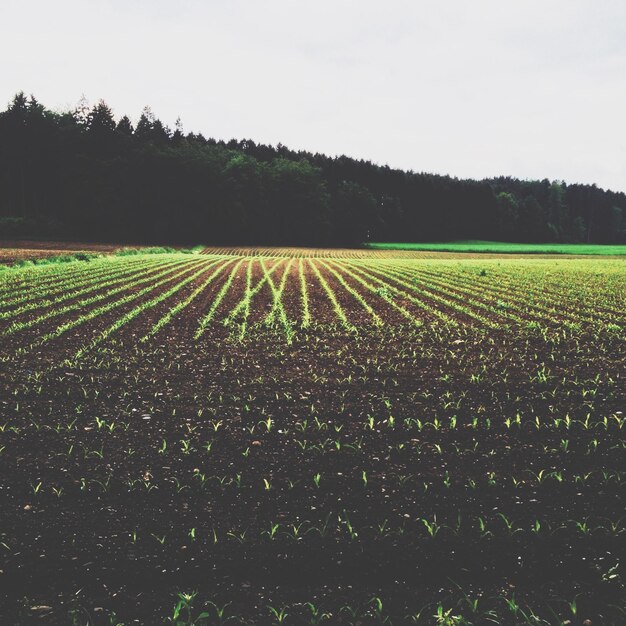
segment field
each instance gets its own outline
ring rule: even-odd
[[[617,258],[527,258],[336,251],[208,249],[202,254],[162,254],[104,257],[84,262],[5,269],[0,274],[0,624],[347,624],[617,626],[626,621],[625,537],[626,266]]]
[[[626,245],[588,244],[569,244],[557,243],[551,244],[539,243],[535,244],[482,241],[464,241],[440,243],[371,243],[367,246],[373,250],[433,251],[442,252],[468,252],[506,254],[537,254],[550,255],[554,254],[577,255],[626,255]]]
[[[105,254],[112,253],[122,248],[122,246],[109,244],[41,241],[19,240],[0,240],[0,265],[24,261],[34,261],[79,254]]]

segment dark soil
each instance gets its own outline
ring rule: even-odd
[[[259,294],[244,341],[221,324],[210,325],[197,341],[192,332],[230,273],[230,264],[206,293],[145,344],[137,341],[173,304],[165,301],[71,365],[59,365],[62,357],[76,352],[105,322],[68,333],[61,344],[42,349],[41,364],[26,360],[14,342],[3,344],[0,377],[0,611],[2,624],[166,624],[181,594],[196,592],[191,615],[210,614],[201,624],[216,624],[214,603],[247,624],[275,624],[269,606],[289,612],[286,624],[311,624],[309,601],[330,615],[326,624],[434,624],[448,610],[472,624],[519,624],[530,609],[549,624],[623,624],[624,602],[626,346],[621,334],[598,330],[508,331],[429,323],[420,328],[399,322],[373,327],[370,314],[344,291],[338,297],[357,333],[341,327],[322,288],[307,274],[313,324],[288,343],[279,327],[266,327],[259,312],[271,309],[272,295],[267,283]],[[235,306],[245,292],[245,271],[220,306],[220,320]],[[300,295],[285,295],[289,312],[301,308]],[[211,268],[179,295],[185,297],[216,268]],[[257,264],[253,285],[263,276]],[[277,288],[283,270],[272,275]],[[339,293],[336,278],[325,276]],[[290,268],[296,285],[298,265]]]

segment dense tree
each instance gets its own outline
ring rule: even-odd
[[[0,237],[14,234],[136,241],[313,245],[357,245],[367,240],[414,241],[462,239],[496,239],[520,241],[581,241],[613,243],[626,241],[626,194],[603,190],[593,185],[568,185],[561,181],[525,180],[503,177],[483,181],[461,180],[445,176],[403,171],[344,156],[334,157],[260,144],[248,139],[224,142],[184,131],[179,119],[173,133],[145,106],[134,129],[127,115],[116,121],[111,108],[102,100],[91,108],[84,97],[72,112],[60,113],[47,110],[34,98],[19,92],[0,116]]]
[[[124,115],[117,124],[116,129],[121,135],[129,136],[133,134],[134,128],[128,116]]]
[[[519,205],[518,235],[519,241],[545,241],[549,237],[546,215],[543,208],[535,197],[531,193],[523,198]],[[581,237],[580,241],[584,241]]]
[[[172,134],[172,138],[175,143],[177,143],[183,139],[184,137],[183,129],[183,125],[180,117],[176,118],[174,134]]]
[[[368,240],[370,236],[370,230],[379,230],[380,225],[379,212],[379,205],[371,192],[356,182],[350,181],[341,181],[334,194],[334,230],[337,245],[350,245],[357,246]]]
[[[519,207],[517,198],[511,192],[501,192],[497,195],[498,219],[498,231],[505,240],[514,240],[517,236],[519,224]]]
[[[135,135],[140,138],[148,139],[154,128],[155,117],[150,107],[149,106],[145,106],[138,121],[135,131]]]
[[[626,240],[626,212],[623,207],[615,206],[610,207],[608,233],[611,238],[611,243],[617,243]]]
[[[98,104],[93,107],[89,113],[86,120],[86,126],[89,132],[98,133],[105,133],[115,130],[116,126],[112,110],[103,100],[100,100]]]

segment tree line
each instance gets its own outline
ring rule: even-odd
[[[171,130],[146,106],[135,126],[126,114],[117,120],[104,100],[90,107],[83,99],[72,112],[50,111],[33,97],[19,92],[0,116],[0,237],[29,236],[154,243],[176,243],[356,246],[368,241],[443,241],[463,239],[488,239],[504,241],[626,243],[626,194],[604,190],[592,185],[570,184],[545,179],[531,181],[505,177],[479,181],[401,170],[343,156],[334,157],[243,140],[223,141],[184,131],[179,119]]]

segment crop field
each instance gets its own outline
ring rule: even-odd
[[[0,240],[0,266],[22,261],[33,261],[66,255],[87,254],[101,254],[114,252],[123,247],[118,245],[87,243],[17,240]]]
[[[0,270],[0,624],[198,624],[306,624],[459,626],[463,625],[614,626],[626,624],[626,265],[622,258],[525,258],[339,251],[207,249],[200,254],[145,254]]]

